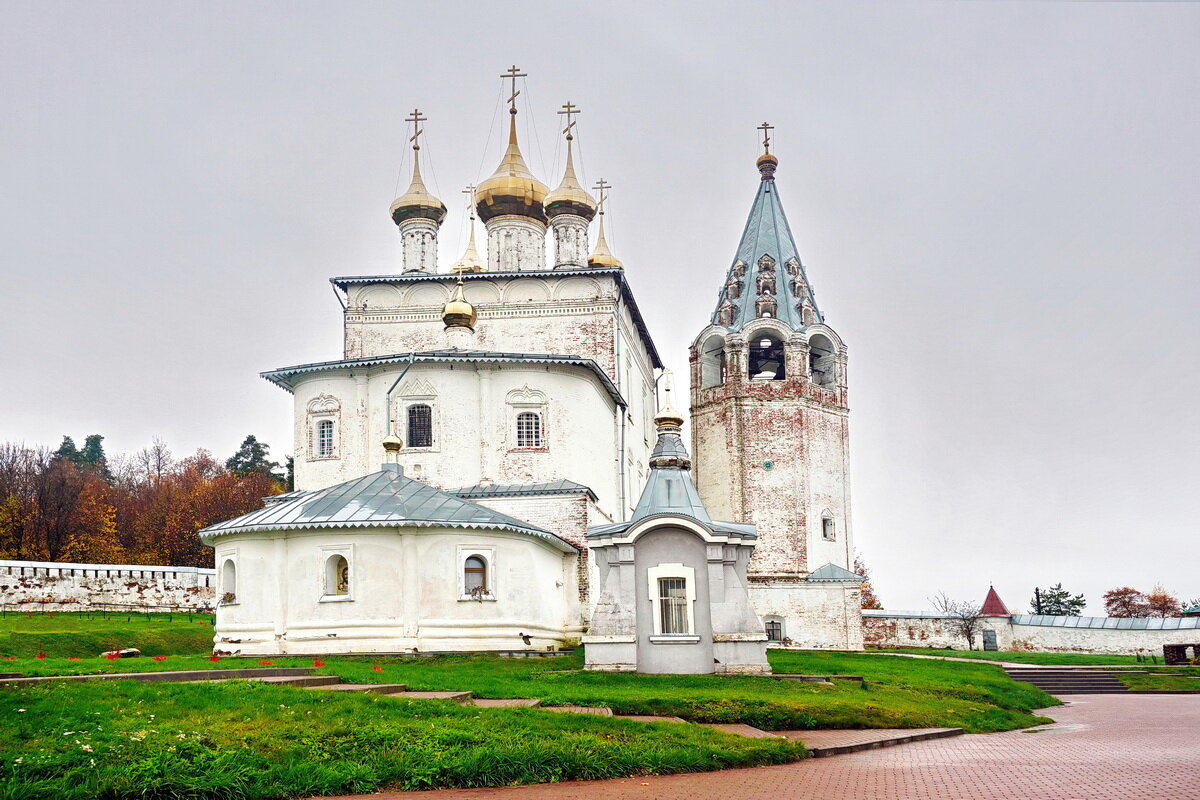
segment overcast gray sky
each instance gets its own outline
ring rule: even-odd
[[[55,446],[63,434],[104,433],[109,452],[135,451],[161,435],[178,455],[204,446],[225,457],[252,431],[282,455],[290,451],[290,396],[256,377],[262,369],[340,357],[340,310],[326,279],[332,275],[392,273],[400,267],[399,239],[387,213],[407,157],[403,117],[416,105],[426,113],[427,183],[453,210],[442,232],[442,263],[456,259],[463,243],[461,187],[488,175],[500,156],[499,73],[514,62],[528,72],[522,134],[531,168],[553,187],[562,168],[555,110],[567,99],[579,104],[583,179],[611,181],[611,238],[666,361],[683,372],[688,344],[710,315],[756,187],[757,124],[774,123],[780,192],[823,311],[850,346],[855,537],[888,608],[923,608],[934,591],[981,599],[991,581],[1012,607],[1027,607],[1033,586],[1059,582],[1086,594],[1093,614],[1105,588],[1162,584],[1187,597],[1200,596],[1197,346],[1200,342],[1200,5],[1179,3],[552,3],[4,3],[0,68],[2,439]]]

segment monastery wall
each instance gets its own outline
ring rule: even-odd
[[[1200,643],[1200,628],[1187,618],[1162,620],[1120,620],[1121,623],[1188,625],[1192,627],[1173,629],[1128,629],[1021,624],[1017,621],[1021,617],[992,617],[981,620],[981,628],[996,631],[998,650],[1132,654],[1147,652],[1160,654],[1163,644]],[[875,611],[865,610],[863,614],[865,644],[869,647],[886,648],[910,647],[966,649],[966,641],[953,630],[948,617],[932,613]],[[1043,619],[1060,620],[1066,623],[1081,622],[1090,618],[1051,618]],[[976,637],[976,649],[982,648],[982,636]],[[1115,624],[1117,620],[1111,619],[1105,624]]]
[[[191,567],[86,564],[19,561],[0,561],[0,605],[9,610],[36,611],[76,611],[93,609],[155,606],[163,608],[198,609],[211,610],[215,602],[215,570]]]
[[[766,583],[750,582],[748,586],[751,602],[756,613],[765,621],[770,617],[778,617],[782,623],[785,645],[805,649],[861,650],[863,646],[863,625],[860,616],[861,594],[859,585],[835,583]]]

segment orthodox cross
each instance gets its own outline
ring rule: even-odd
[[[578,123],[572,119],[573,115],[580,113],[579,107],[569,101],[561,106],[564,110],[557,112],[560,115],[566,115],[567,126],[562,130],[568,140],[574,139],[571,130]]]
[[[664,379],[664,384],[663,393],[664,397],[663,408],[668,409],[672,408],[671,398],[671,394],[673,390],[673,372],[669,369],[664,369],[662,376]]]
[[[502,79],[507,78],[511,79],[512,83],[512,93],[509,99],[510,107],[510,113],[516,113],[516,106],[515,101],[520,93],[516,87],[516,79],[522,77],[526,77],[527,73],[520,73],[517,67],[513,64],[506,72],[501,74]]]
[[[606,197],[606,191],[613,187],[602,178],[596,182],[593,188],[597,190],[599,199],[598,204],[601,213],[603,213],[603,209]]]
[[[765,153],[769,155],[770,141],[770,133],[775,127],[764,121],[761,126],[757,126],[758,129],[763,131],[763,144]]]
[[[424,132],[420,127],[420,122],[426,121],[428,118],[422,114],[418,109],[414,108],[412,114],[404,120],[412,123],[414,132],[408,141],[413,142],[413,150],[420,150],[419,141],[419,136]]]
[[[473,185],[467,185],[461,192],[468,197],[470,212],[470,216],[471,220],[475,220],[474,193],[477,187]]]

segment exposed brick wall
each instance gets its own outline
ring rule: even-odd
[[[212,609],[215,602],[215,571],[211,569],[159,566],[76,564],[48,562],[0,561],[0,604],[22,610],[68,611],[111,606],[146,606]]]

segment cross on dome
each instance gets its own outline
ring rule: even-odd
[[[527,77],[527,73],[520,72],[516,65],[512,65],[506,72],[501,74],[502,79],[507,78],[512,80],[512,90],[509,98],[510,108],[510,114],[517,114],[516,99],[519,96],[520,92],[516,87],[517,78]]]
[[[763,137],[764,155],[770,155],[770,131],[774,130],[774,126],[765,121],[756,129],[763,131]]]
[[[413,143],[413,150],[420,150],[419,138],[423,133],[423,129],[419,127],[420,122],[427,121],[427,117],[421,114],[418,108],[414,108],[410,116],[405,118],[405,121],[413,123],[413,134],[408,140]]]

